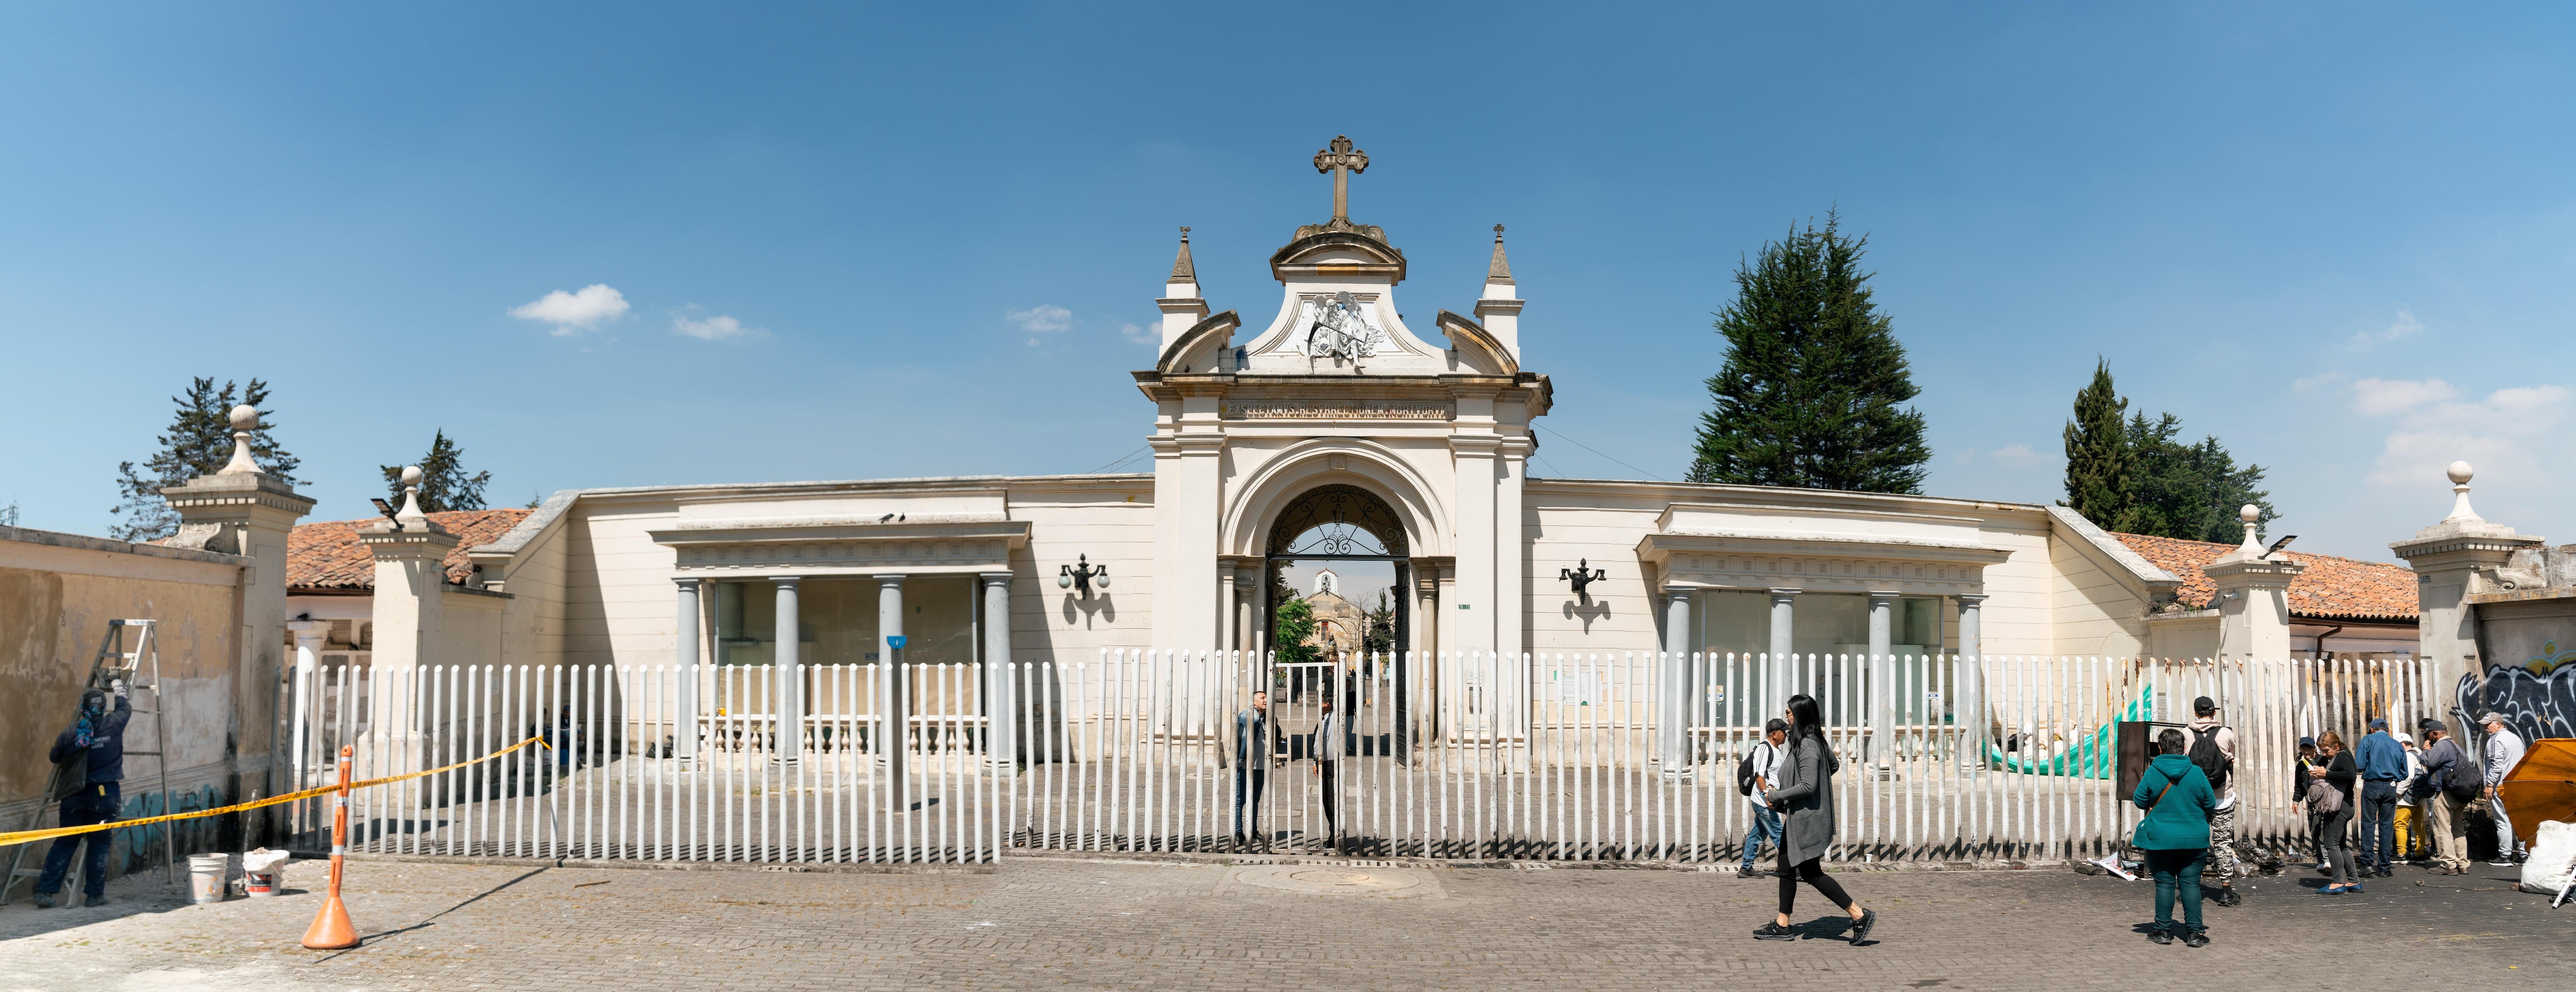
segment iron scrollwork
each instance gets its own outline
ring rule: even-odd
[[[1315,557],[1338,556],[1402,557],[1407,554],[1404,527],[1384,500],[1366,490],[1347,485],[1327,485],[1305,492],[1283,509],[1271,529],[1267,551],[1275,557]]]

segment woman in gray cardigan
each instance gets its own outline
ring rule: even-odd
[[[1790,917],[1799,881],[1810,884],[1852,917],[1847,939],[1855,945],[1866,940],[1877,916],[1851,899],[1837,881],[1823,871],[1820,862],[1832,844],[1835,830],[1832,776],[1840,765],[1824,738],[1820,708],[1813,697],[1801,693],[1788,699],[1789,754],[1781,769],[1780,783],[1766,795],[1773,809],[1783,814],[1784,826],[1779,848],[1779,900],[1775,921],[1755,931],[1757,939],[1786,940],[1798,938]]]

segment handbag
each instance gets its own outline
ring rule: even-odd
[[[2326,779],[2316,778],[2311,780],[2304,798],[2311,813],[2320,814],[2334,814],[2342,811],[2344,807],[2344,798],[2342,792],[2331,785]]]

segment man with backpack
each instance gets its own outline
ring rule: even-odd
[[[2358,744],[2355,755],[2363,783],[2358,802],[2361,833],[2360,876],[2392,876],[2395,851],[2395,812],[2398,786],[2408,776],[2405,749],[2390,735],[2388,720],[2376,716],[2368,721],[2369,732]]]
[[[1766,835],[1776,848],[1782,840],[1782,817],[1768,805],[1767,793],[1778,781],[1788,726],[1785,720],[1774,717],[1766,724],[1764,740],[1756,743],[1740,762],[1738,768],[1739,792],[1748,797],[1752,807],[1751,821],[1743,845],[1743,856],[1739,871],[1739,878],[1760,878],[1764,874],[1754,866]]]
[[[84,691],[76,720],[56,738],[48,758],[57,765],[57,793],[60,827],[86,826],[113,821],[120,810],[124,733],[132,712],[125,683],[117,679],[106,692],[93,687]],[[39,908],[55,908],[76,849],[87,844],[81,872],[85,906],[103,906],[109,902],[104,893],[112,831],[98,831],[56,838],[45,859],[33,899]]]
[[[2208,897],[2222,906],[2235,906],[2242,900],[2233,884],[2240,871],[2233,833],[2236,793],[2232,775],[2238,743],[2232,730],[2219,722],[2217,705],[2211,697],[2204,696],[2194,699],[2194,718],[2189,725],[2189,741],[2184,752],[2193,764],[2200,768],[2216,795],[2216,805],[2209,818],[2210,838],[2208,867],[2217,874],[2216,891]]]
[[[2467,872],[2465,812],[2469,797],[2454,786],[2470,782],[2473,791],[2479,779],[2463,771],[2464,754],[2452,738],[2445,724],[2428,718],[2419,724],[2419,731],[2427,742],[2421,757],[2422,771],[2411,788],[2425,814],[2424,830],[2434,845],[2435,874],[2461,875]]]

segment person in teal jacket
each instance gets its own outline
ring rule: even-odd
[[[2185,754],[2185,736],[2179,729],[2167,729],[2157,737],[2157,756],[2149,764],[2131,801],[2146,812],[2133,835],[2133,845],[2142,850],[2155,880],[2156,917],[2150,939],[2159,944],[2172,944],[2173,909],[2178,894],[2185,907],[2185,945],[2198,948],[2209,943],[2202,917],[2201,878],[2211,841],[2210,822],[2217,800],[2206,775]]]

